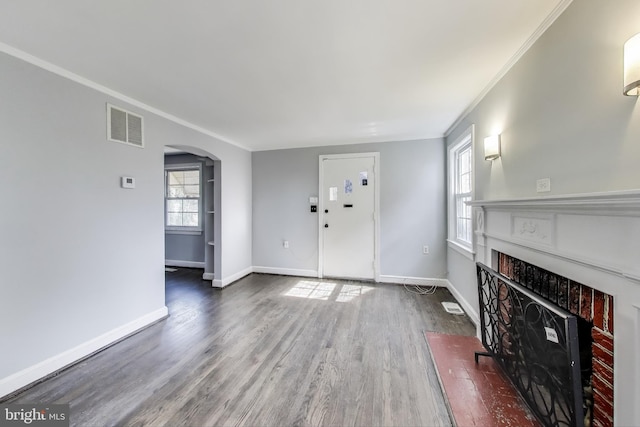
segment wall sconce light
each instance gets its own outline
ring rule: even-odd
[[[485,138],[484,141],[484,154],[485,160],[494,160],[500,157],[500,135],[493,135]]]
[[[636,96],[640,95],[640,32],[626,41],[624,45],[624,85],[623,94],[629,96]]]

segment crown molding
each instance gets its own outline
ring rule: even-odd
[[[0,42],[0,52],[7,54],[74,82],[97,91],[166,119],[170,121],[216,139],[247,151],[253,151],[248,148],[237,143],[228,138],[166,112],[143,102],[102,85],[94,81],[81,76],[61,67],[18,49],[4,43]]]
[[[476,98],[472,101],[447,130],[444,135],[445,138],[449,136],[454,129],[460,124],[465,117],[471,113],[494,87],[523,56],[566,9],[571,4],[573,0],[561,0],[558,4],[520,48],[507,62],[501,69],[489,82]]]

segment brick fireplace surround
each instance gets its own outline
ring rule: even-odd
[[[544,297],[583,319],[593,322],[592,335],[594,406],[594,426],[621,425],[640,425],[640,290],[640,191],[629,191],[524,199],[473,201],[476,242],[476,260],[493,267],[515,281],[526,285],[527,266],[538,267],[544,285],[538,291]],[[468,306],[477,307],[476,301],[468,301]]]
[[[593,390],[593,426],[598,427],[613,426],[613,390],[614,374],[613,363],[614,357],[613,334],[613,297],[600,291],[532,265],[500,252],[497,256],[497,271],[551,302],[588,322],[592,322],[591,336],[593,340],[591,347],[592,354],[593,372],[591,379]]]

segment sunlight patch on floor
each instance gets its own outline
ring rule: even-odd
[[[348,302],[374,289],[373,287],[361,285],[340,285],[330,282],[319,281],[301,280],[283,295],[288,296],[311,299],[322,300],[326,301],[331,300],[338,302]]]
[[[350,301],[355,298],[361,296],[375,288],[367,286],[359,285],[343,285],[341,290],[336,299],[337,302],[346,302]]]
[[[312,299],[328,300],[337,284],[333,283],[314,281],[300,281],[286,293],[285,296],[289,296]]]

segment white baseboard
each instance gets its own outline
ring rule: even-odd
[[[207,272],[203,273],[202,278],[204,280],[212,280],[212,282],[215,278],[214,273],[205,273]]]
[[[382,283],[401,284],[413,285],[426,286],[430,286],[447,287],[449,282],[445,279],[432,278],[410,277],[400,276],[384,275],[380,275],[378,282]]]
[[[479,330],[480,326],[480,321],[479,316],[477,312],[454,286],[446,279],[447,287],[451,293],[462,307],[466,313],[474,323],[476,325],[476,329]]]
[[[205,263],[203,262],[186,261],[180,260],[165,260],[165,266],[175,267],[194,268],[200,268],[204,269],[205,267]]]
[[[221,280],[212,280],[212,287],[223,288],[240,279],[252,273],[253,271],[252,267],[249,267],[236,273],[230,276],[226,277]]]
[[[77,346],[4,378],[0,379],[0,397],[6,396],[70,365],[115,342],[152,324],[168,316],[168,308],[165,306],[139,318],[83,343]]]
[[[253,273],[261,273],[279,275],[296,276],[307,277],[311,277],[318,278],[318,271],[314,270],[297,269],[281,268],[273,267],[253,266]]]

